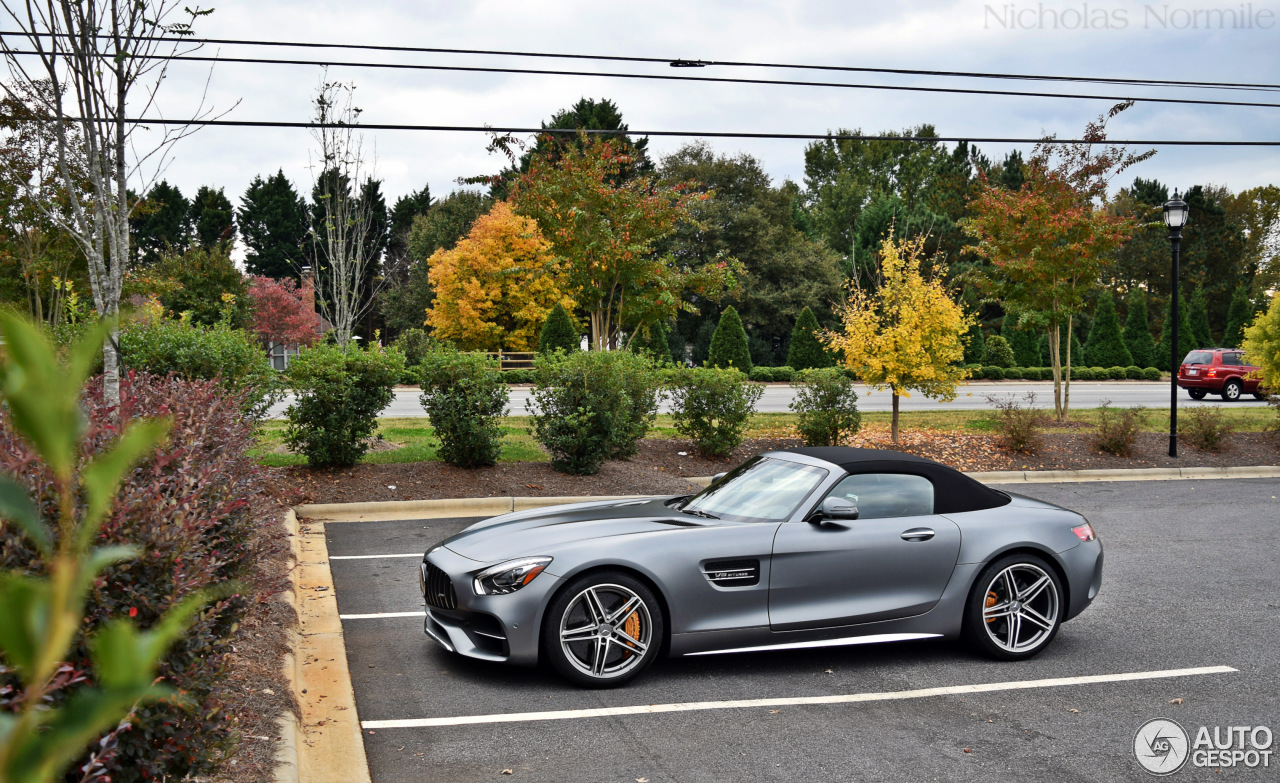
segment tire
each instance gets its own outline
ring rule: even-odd
[[[1207,394],[1206,390],[1200,389],[1187,389],[1188,393],[1190,397],[1194,400],[1201,400],[1205,398]]]
[[[1065,609],[1066,594],[1055,570],[1043,559],[1033,554],[1014,554],[997,559],[984,568],[975,583],[965,608],[964,636],[971,646],[986,656],[999,660],[1012,661],[1028,659],[1043,651],[1054,639],[1060,627]],[[1010,578],[1017,594],[1025,597],[1011,605],[1006,596],[1010,591]]]
[[[1229,402],[1234,402],[1239,401],[1242,395],[1243,388],[1241,382],[1235,379],[1230,379],[1225,382],[1221,395],[1223,400]]]
[[[645,670],[658,656],[663,645],[665,621],[660,604],[653,592],[641,581],[623,572],[611,571],[588,574],[574,580],[553,599],[546,611],[541,634],[543,656],[558,673],[576,685],[587,688],[610,688],[625,684]]]

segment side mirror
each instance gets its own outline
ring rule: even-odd
[[[711,479],[711,484],[715,484],[721,481],[727,474],[726,472],[721,472],[714,475]]]
[[[843,498],[830,496],[823,500],[818,515],[819,521],[824,519],[857,520],[859,516],[858,506]]]

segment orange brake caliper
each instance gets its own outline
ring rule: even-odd
[[[985,608],[990,608],[994,606],[998,599],[994,591],[989,591],[985,600]],[[996,618],[990,618],[985,621],[989,623],[994,622]]]
[[[624,623],[624,630],[627,635],[634,639],[638,639],[640,635],[641,622],[637,612],[633,612]],[[629,657],[631,653],[629,649],[625,654]]]

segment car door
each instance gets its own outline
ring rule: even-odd
[[[1256,374],[1259,368],[1251,364],[1241,351],[1228,353],[1223,352],[1223,365],[1232,365],[1232,369],[1238,371],[1243,383],[1243,392],[1252,394],[1257,392],[1260,381]]]
[[[859,507],[858,520],[789,521],[780,526],[775,537],[770,575],[769,606],[770,629],[778,631],[842,626],[912,616],[926,612],[939,600],[953,572],[961,543],[958,526],[934,512],[934,487],[926,477],[903,473],[863,473],[846,476],[826,495],[846,498]]]

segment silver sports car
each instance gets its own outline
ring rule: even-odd
[[[1087,607],[1100,590],[1103,552],[1094,529],[1081,515],[1057,506],[993,489],[937,462],[897,452],[836,447],[791,449],[754,456],[694,496],[590,502],[509,514],[479,522],[425,552],[419,578],[427,608],[424,632],[451,652],[485,660],[531,665],[543,658],[576,685],[614,687],[638,675],[658,657],[808,648],[961,636],[990,657],[1014,661],[1035,655],[1050,643],[1062,624]]]

